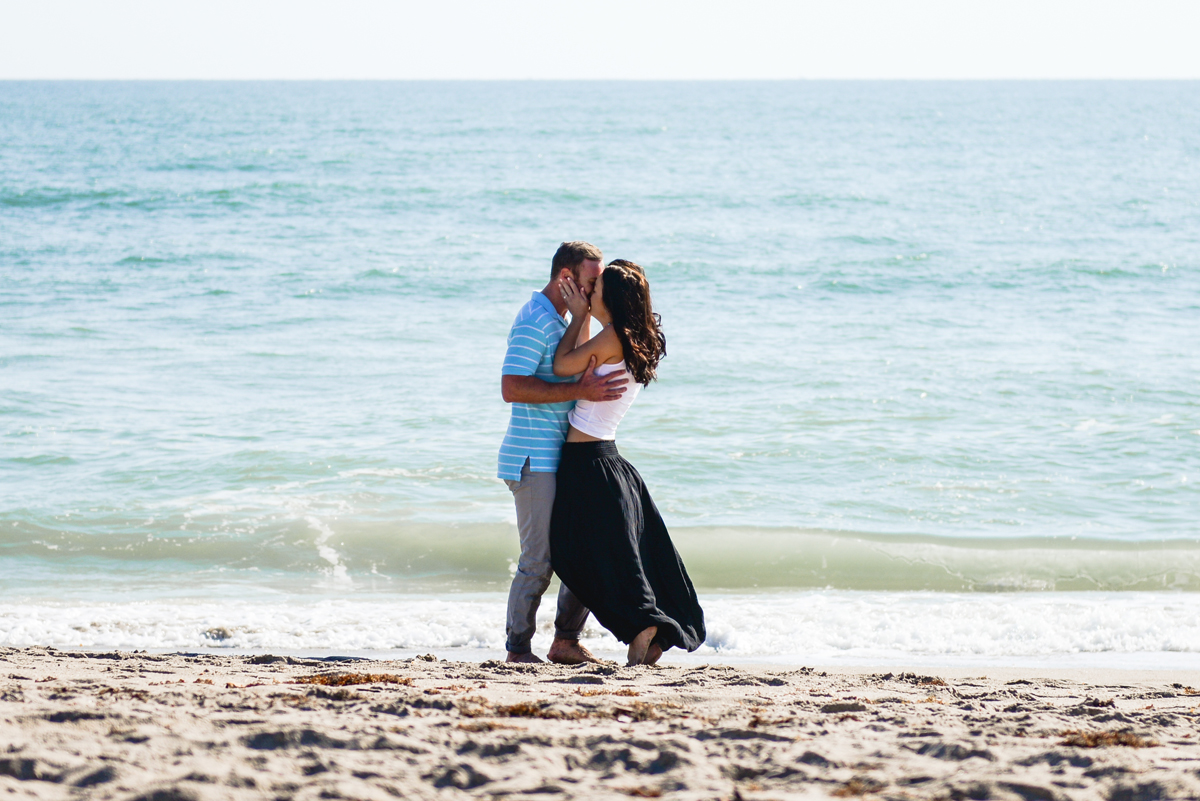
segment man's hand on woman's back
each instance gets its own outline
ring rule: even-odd
[[[596,357],[592,356],[579,382],[574,385],[579,391],[579,399],[595,402],[618,400],[624,393],[629,380],[626,371],[622,369],[605,375],[597,375],[595,371],[596,367]]]
[[[625,370],[619,370],[603,376],[595,374],[596,359],[593,355],[579,382],[552,383],[533,376],[509,375],[502,376],[501,390],[504,401],[510,403],[544,404],[578,400],[586,400],[597,402],[616,400],[624,394],[629,379]]]

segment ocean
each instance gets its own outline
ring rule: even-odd
[[[498,392],[505,337],[518,308],[545,283],[559,241],[582,238],[646,268],[668,340],[668,356],[621,426],[617,444],[646,479],[696,584],[709,621],[709,641],[687,660],[830,664],[1011,664],[1200,667],[1200,82],[230,82],[0,82],[0,645],[69,648],[496,656],[503,650],[505,593],[518,549],[512,500],[494,465],[509,413]],[[621,647],[592,622],[584,642],[608,655]],[[553,595],[546,596],[535,651],[550,641]]]

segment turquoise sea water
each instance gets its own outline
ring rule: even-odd
[[[801,635],[830,658],[866,647],[859,620],[889,632],[867,656],[1200,653],[1200,183],[1200,83],[14,83],[0,83],[0,591],[0,643],[136,647],[490,648],[503,640],[502,599],[516,545],[511,496],[495,476],[495,453],[508,417],[497,388],[505,335],[517,308],[545,282],[557,242],[579,237],[646,266],[668,338],[668,357],[623,424],[618,443],[645,477],[710,608],[713,650],[771,656]],[[961,617],[975,630],[927,641],[911,631]],[[769,608],[787,609],[796,631],[761,628]]]

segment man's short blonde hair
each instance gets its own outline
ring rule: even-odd
[[[600,249],[589,243],[581,241],[562,242],[552,260],[552,278],[557,277],[563,268],[570,268],[573,275],[577,275],[578,267],[586,260],[593,260],[602,261],[603,256]]]

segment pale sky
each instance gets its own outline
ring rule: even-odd
[[[0,79],[466,79],[1125,78],[1200,78],[1200,0],[957,0],[736,0],[610,0],[588,3],[565,0],[338,0],[0,0]]]

